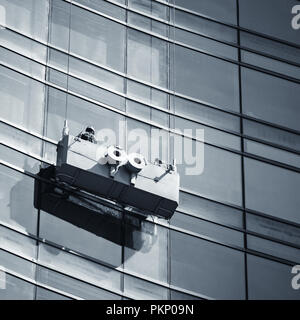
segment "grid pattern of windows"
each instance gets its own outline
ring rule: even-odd
[[[0,284],[0,299],[300,299],[300,292],[291,287],[291,267],[300,263],[300,174],[300,107],[298,103],[300,94],[300,32],[290,28],[291,8],[299,1],[265,0],[46,0],[0,0],[0,7],[5,9],[5,19],[0,30]],[[167,162],[172,161],[176,153],[172,139],[186,139],[193,149],[204,148],[204,171],[198,175],[186,175],[189,164],[177,164],[181,175],[180,206],[170,221],[145,221],[145,228],[156,228],[157,238],[155,243],[144,242],[139,252],[107,240],[33,207],[34,178],[41,164],[55,163],[56,149],[65,118],[69,120],[70,134],[77,135],[85,124],[93,124],[96,130],[109,129],[117,133],[119,145],[128,150],[137,142],[129,135],[132,129],[144,129],[150,138],[147,157],[152,160],[154,153]],[[204,140],[185,133],[183,129],[204,129]],[[154,135],[153,128],[159,129],[161,139]],[[132,240],[147,236],[143,231]]]

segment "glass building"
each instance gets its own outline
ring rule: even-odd
[[[292,287],[292,268],[300,262],[300,31],[292,27],[292,8],[300,2],[292,0],[20,0],[0,0],[0,281],[0,299],[295,299],[300,299],[300,291]],[[111,129],[119,135],[118,143],[127,150],[137,143],[130,134],[136,128],[149,135],[148,159],[155,154],[168,163],[175,158],[176,145],[183,141],[190,144],[197,155],[198,148],[204,157],[204,171],[197,175],[188,175],[186,169],[192,169],[192,156],[177,164],[181,175],[180,206],[170,221],[149,219],[145,224],[156,228],[157,240],[135,251],[87,231],[33,207],[34,179],[42,164],[55,164],[57,144],[66,118],[72,135],[78,134],[86,124],[92,124],[98,132]],[[196,129],[204,129],[204,138],[195,137]]]

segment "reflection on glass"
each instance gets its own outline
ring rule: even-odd
[[[1,165],[0,168],[0,220],[18,229],[28,232],[32,234],[36,234],[37,222],[37,210],[33,207],[34,187],[34,183],[33,179],[27,176]]]
[[[0,262],[1,260],[0,267],[1,267],[14,272],[20,275],[24,276],[33,280],[35,279],[35,275],[36,265],[33,263],[19,257],[6,251],[2,250],[0,250]],[[0,285],[0,292],[1,290],[1,284]],[[1,279],[0,282],[1,283]]]
[[[294,0],[288,0],[284,1],[280,0],[263,0],[265,1],[257,0],[239,0],[240,26],[254,31],[297,44],[300,45],[299,35],[291,26],[291,21],[293,17],[291,13],[292,7],[299,3]]]
[[[272,241],[264,239],[259,238],[254,236],[248,235],[247,238],[247,246],[249,249],[264,253],[273,256],[295,262],[295,265],[298,261],[300,256],[300,250],[296,248],[291,247]]]
[[[280,222],[247,213],[247,229],[265,235],[295,244],[300,245],[300,229],[296,227]]]
[[[277,161],[286,164],[296,167],[300,168],[300,156],[291,152],[290,152],[276,148],[253,141],[245,139],[244,140],[244,147],[246,152],[252,153],[262,157]]]
[[[295,172],[258,161],[246,158],[245,161],[245,169],[246,207],[255,210],[266,213],[275,217],[291,221],[296,223],[300,223],[299,211],[300,203],[299,193],[300,183],[300,174]]]
[[[199,1],[189,0],[170,0],[170,2],[180,7],[199,13],[206,16],[232,24],[236,24],[236,4],[235,0],[203,0]]]
[[[36,257],[37,249],[36,245],[36,241],[26,236],[15,231],[14,231],[2,226],[0,226],[0,238],[1,248],[5,248],[11,252],[24,256],[27,258],[31,259],[31,258],[35,259]]]
[[[172,76],[176,79],[174,86],[176,92],[199,100],[217,107],[235,111],[239,111],[239,95],[238,72],[238,66],[213,57],[208,56],[192,50],[178,46],[175,46],[175,61],[174,72]]]
[[[2,66],[0,66],[0,98],[1,104],[0,113],[0,117],[4,119],[38,133],[42,133],[42,127],[44,111],[44,101],[45,97],[44,92],[44,85],[38,82]]]
[[[124,275],[124,293],[130,296],[134,297],[134,299],[141,300],[167,300],[168,298],[168,293],[169,289],[166,288],[156,284],[138,278],[132,277],[128,275]]]
[[[41,287],[37,287],[36,296],[35,300],[72,300],[72,299],[54,292],[43,288]]]
[[[187,165],[184,161],[182,165],[178,163],[177,167],[181,177],[181,187],[200,194],[208,198],[227,203],[241,205],[241,160],[239,155],[213,147],[209,145],[204,145],[204,166],[201,172],[202,164],[196,162],[192,165]],[[197,144],[201,145],[201,142],[192,141],[193,150],[195,150]],[[193,174],[188,175],[187,169],[191,169]],[[202,155],[197,154],[197,159]]]
[[[171,231],[171,284],[216,299],[244,299],[245,294],[244,261],[244,257],[243,253],[193,237],[185,235],[175,231]]]
[[[300,117],[299,100],[298,98],[300,94],[300,85],[287,80],[282,79],[249,69],[242,68],[242,75],[243,109],[244,113],[250,116],[283,126],[300,131],[300,125],[298,120]]]
[[[135,244],[141,246],[140,250],[136,251],[125,246],[125,260],[124,268],[135,273],[160,281],[167,282],[168,263],[167,259],[168,245],[168,229],[152,223],[145,221],[144,220],[141,231],[136,230],[133,235],[132,240]],[[141,240],[143,244],[140,244]]]
[[[296,150],[300,150],[300,136],[296,134],[279,129],[267,125],[261,124],[256,122],[243,119],[244,134],[252,137],[256,138],[279,145]]]
[[[174,21],[176,25],[186,28],[211,37],[214,39],[222,40],[234,43],[238,42],[237,41],[237,31],[233,28],[228,27],[202,18],[196,15],[191,14],[180,10],[175,10],[175,17]],[[212,0],[207,0],[210,1]]]
[[[189,117],[195,121],[199,121],[205,124],[213,125],[213,126],[238,132],[240,132],[240,118],[221,111],[219,110],[213,109],[199,103],[194,102],[178,97],[174,97],[174,103],[175,113],[182,116]]]
[[[70,51],[74,53],[100,64],[104,65],[119,71],[124,71],[125,36],[125,27],[122,25],[103,17],[80,8],[74,6],[72,7],[71,28]]]
[[[34,0],[0,0],[0,5],[4,7],[6,12],[6,25],[15,29],[33,38],[38,40],[47,41],[48,27],[48,21],[49,1],[47,0],[38,1]]]
[[[114,270],[91,261],[85,259],[78,255],[71,254],[64,251],[44,244],[39,244],[39,261],[43,263],[56,270],[74,277],[95,285],[106,288],[110,288],[114,291],[120,291],[120,283],[121,277],[120,273]]]
[[[208,237],[214,240],[219,241],[223,243],[231,244],[236,246],[243,247],[243,234],[240,232],[220,226],[214,224],[206,221],[200,220],[191,216],[190,216],[176,212],[171,220],[171,225],[195,234],[202,236]]]
[[[121,258],[122,248],[121,246],[76,226],[68,222],[58,218],[48,213],[41,211],[40,224],[40,236],[55,243],[59,243],[63,246],[75,251],[80,252],[112,266],[119,266],[121,263]],[[113,231],[120,234],[120,228]]]
[[[83,299],[94,300],[116,300],[120,299],[120,297],[107,291],[101,289],[91,285],[79,280],[75,279],[54,271],[42,267],[38,267],[37,276],[38,281],[43,284],[75,296]]]
[[[159,39],[131,29],[128,29],[128,52],[127,56],[128,62],[128,74],[141,80],[166,88],[168,79],[167,56],[167,43],[164,41]]]
[[[193,214],[202,218],[217,222],[222,224],[226,224],[238,227],[242,227],[242,211],[221,204],[184,192],[180,191],[179,204],[178,210],[184,210],[182,211]]]
[[[3,300],[34,300],[35,286],[32,284],[23,280],[22,280],[0,270],[1,286],[5,287],[0,289],[0,299]]]
[[[299,290],[294,290],[291,285],[291,281],[293,276],[291,273],[291,266],[286,265],[273,261],[251,255],[247,255],[248,269],[248,285],[249,299],[262,300],[280,300],[284,299],[295,300],[299,300]]]

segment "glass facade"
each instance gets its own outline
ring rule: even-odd
[[[300,3],[294,0],[66,0],[0,0],[0,10],[6,14],[0,21],[0,295],[0,299],[214,299],[300,299],[300,291],[292,287],[292,267],[300,263],[300,31],[291,27],[292,7]],[[113,229],[116,234],[132,234],[132,242],[140,248],[134,251],[127,243],[127,237],[120,245],[33,207],[34,179],[41,165],[56,163],[56,148],[66,118],[69,124],[71,135],[76,135],[89,123],[95,127],[97,140],[104,142],[103,132],[110,130],[117,134],[117,143],[128,151],[136,148],[152,160],[158,157],[169,163],[178,158],[175,146],[189,144],[199,157],[197,150],[202,150],[204,170],[194,175],[187,174],[192,167],[191,159],[184,159],[177,166],[181,177],[180,204],[170,221],[147,218],[141,231]],[[149,138],[147,148],[136,140],[134,128],[146,133]],[[156,231],[156,240],[151,242],[145,229]],[[194,137],[197,129],[204,129],[204,138]]]

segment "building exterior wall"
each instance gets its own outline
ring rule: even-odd
[[[300,291],[292,287],[292,267],[300,263],[300,157],[300,31],[292,28],[292,8],[300,3],[295,0],[171,0],[167,1],[147,0],[0,0],[0,202],[0,299],[263,299],[300,299]],[[149,241],[138,251],[112,242],[88,232],[45,212],[33,207],[34,177],[41,165],[55,163],[56,146],[67,118],[71,134],[76,135],[89,123],[95,127],[97,140],[104,142],[103,133],[111,130],[117,134],[117,143],[129,151],[139,145],[133,130],[137,129],[147,133],[148,145],[143,144],[140,149],[151,161],[157,156],[170,163],[176,157],[181,176],[180,205],[170,221],[149,219],[145,224],[157,228],[157,240],[149,246]],[[181,144],[193,147],[193,154],[178,153],[177,147]],[[204,168],[197,173],[197,159],[204,159]],[[204,136],[196,136],[196,129],[203,129]],[[196,174],[188,174],[188,170],[196,167]]]

